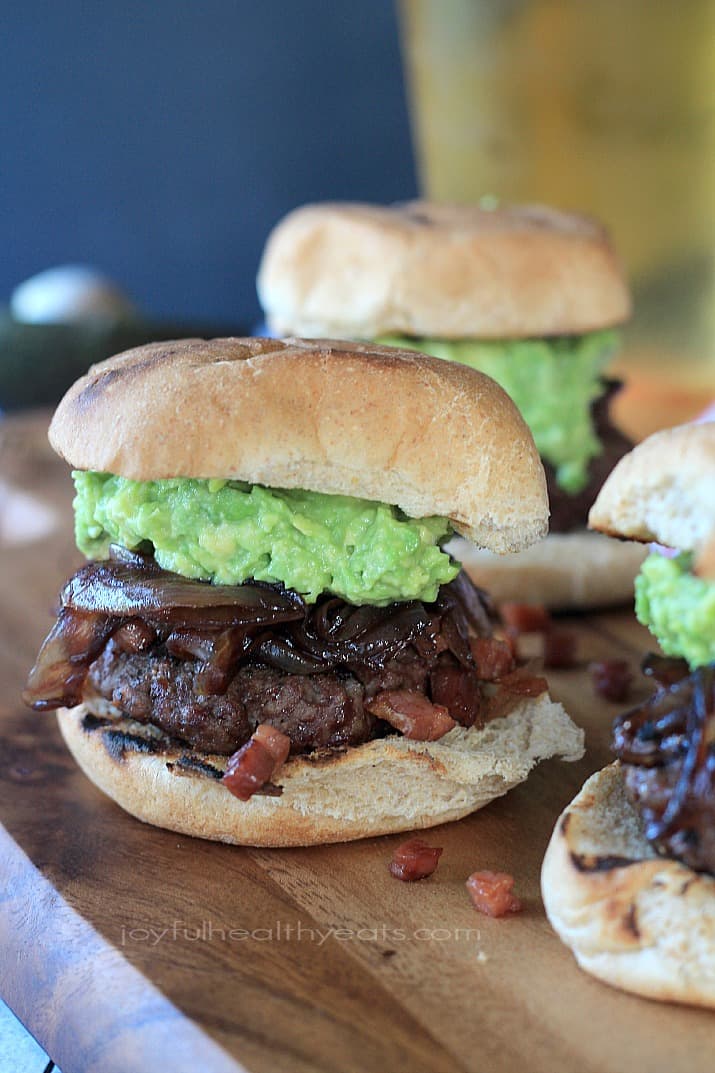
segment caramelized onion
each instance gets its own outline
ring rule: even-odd
[[[487,636],[491,634],[493,628],[498,618],[491,599],[488,594],[473,583],[465,570],[461,570],[455,579],[441,588],[438,603],[451,603],[459,606],[474,634]]]
[[[90,663],[99,655],[115,625],[109,617],[101,614],[81,614],[64,608],[60,611],[57,621],[42,645],[36,661],[29,675],[23,698],[24,702],[37,711],[44,711],[79,704],[82,698],[82,690]]]
[[[641,669],[644,675],[653,679],[660,688],[669,688],[690,675],[690,668],[684,659],[676,657],[667,657],[654,653],[650,653],[643,658]]]
[[[139,618],[134,618],[129,620],[117,629],[113,635],[114,640],[121,649],[129,653],[135,653],[145,651],[156,641],[156,634],[153,628]]]
[[[115,561],[90,562],[80,569],[66,584],[61,594],[61,605],[76,611],[105,614],[117,618],[126,618],[140,615],[150,623],[170,623],[175,627],[200,625],[205,627],[244,623],[264,624],[297,620],[304,616],[305,604],[297,593],[274,586],[251,584],[232,586],[216,585],[184,578],[156,567],[142,566]]]
[[[433,740],[452,727],[455,719],[467,727],[479,718],[482,696],[470,644],[470,623],[488,633],[491,613],[485,598],[465,576],[443,587],[435,604],[410,601],[379,607],[355,607],[336,597],[326,597],[307,607],[299,594],[275,585],[257,582],[234,586],[212,585],[161,570],[149,555],[112,546],[110,560],[85,564],[66,584],[61,595],[61,611],[31,673],[24,699],[37,711],[80,702],[87,670],[113,635],[122,651],[136,653],[162,646],[174,660],[197,660],[202,666],[195,680],[198,695],[222,695],[244,661],[263,664],[291,675],[316,675],[332,670],[351,673],[365,685],[384,673],[387,682],[395,672],[393,666],[412,645],[427,664],[427,674],[437,670],[431,681],[435,703],[406,689],[407,711],[387,706],[393,719],[405,722],[411,735]],[[420,697],[429,716],[427,731],[411,726],[416,704],[409,697]]]
[[[715,811],[715,663],[697,669],[668,688],[660,688],[650,699],[617,718],[613,730],[613,748],[623,765],[626,789],[643,817],[646,836],[660,852],[677,858],[695,869],[715,872],[715,840],[713,836],[713,815]]]

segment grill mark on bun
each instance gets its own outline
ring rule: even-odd
[[[90,712],[87,712],[82,719],[82,728],[85,732],[89,733],[108,725],[111,721],[110,719],[97,716]]]
[[[149,370],[171,361],[180,352],[180,348],[159,346],[155,349],[147,347],[142,349],[144,355],[141,360],[129,361],[116,368],[108,369],[99,373],[81,390],[76,399],[76,404],[79,409],[83,410],[96,404],[113,384],[121,381],[125,384],[142,375]]]
[[[154,754],[157,750],[157,743],[140,735],[116,729],[109,729],[103,731],[102,740],[107,752],[113,760],[120,762],[124,760],[127,752],[131,752],[147,754]]]
[[[209,762],[190,754],[184,754],[174,761],[167,761],[166,765],[167,769],[177,776],[204,777],[219,781],[223,776],[224,772]]]
[[[581,854],[571,852],[570,856],[573,865],[578,871],[583,873],[604,872],[614,869],[629,867],[640,862],[633,859],[615,855]]]
[[[630,906],[623,919],[624,930],[629,933],[632,934],[635,939],[640,939],[641,933],[638,923],[637,914],[637,907],[634,901]]]

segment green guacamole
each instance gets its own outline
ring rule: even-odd
[[[284,583],[313,603],[322,592],[331,592],[355,604],[385,605],[393,601],[416,599],[434,601],[440,586],[456,577],[459,567],[438,545],[451,531],[444,518],[409,519],[397,507],[355,498],[297,490],[280,490],[222,480],[176,479],[141,482],[107,474],[77,471],[73,475],[76,487],[75,520],[77,546],[90,558],[104,558],[112,541],[131,549],[148,540],[154,547],[155,558],[165,570],[222,584],[237,584],[247,579]]]
[[[555,468],[558,483],[566,492],[577,493],[588,483],[589,461],[602,451],[594,429],[590,411],[592,401],[604,392],[600,374],[619,344],[619,333],[614,330],[604,330],[579,336],[496,341],[463,340],[455,341],[394,337],[381,337],[378,342],[419,350],[437,357],[467,364],[492,377],[511,396],[531,430],[540,455]]]
[[[684,553],[672,559],[655,552],[646,559],[635,582],[636,600],[635,606],[638,619],[652,631],[666,654],[685,658],[692,668],[715,662],[715,584],[695,576],[691,571],[692,556]]]

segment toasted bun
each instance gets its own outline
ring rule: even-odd
[[[613,606],[632,602],[635,577],[647,553],[641,545],[618,541],[584,529],[566,533],[551,533],[541,542],[512,556],[497,556],[460,538],[455,538],[446,546],[451,554],[462,562],[473,581],[488,592],[497,604],[508,601],[541,605],[552,610],[575,610]]]
[[[545,694],[538,699],[521,701],[517,709],[479,730],[456,727],[437,743],[413,742],[397,734],[334,754],[291,758],[277,777],[284,790],[279,797],[255,796],[245,803],[233,796],[220,781],[227,757],[178,753],[157,730],[123,718],[112,718],[106,702],[92,701],[93,715],[86,704],[57,714],[66,743],[83,771],[99,788],[135,817],[157,826],[208,839],[257,846],[295,846],[327,843],[428,827],[462,817],[502,795],[525,778],[539,760],[556,755],[572,761],[583,755],[583,732],[573,724],[563,709]]]
[[[627,797],[619,765],[614,763],[592,777],[560,817],[549,844],[542,868],[542,890],[547,916],[562,940],[573,950],[580,967],[608,984],[654,999],[715,1007],[715,877],[697,872],[672,859],[657,856],[643,834],[639,816]]]
[[[708,576],[715,577],[715,555],[712,550],[715,539],[715,422],[680,426],[655,433],[621,459],[604,484],[589,514],[589,526],[603,532],[642,541],[654,541],[674,548],[702,553],[704,569]]]
[[[278,334],[370,339],[388,333],[447,338],[505,338],[580,333],[621,323],[630,315],[630,300],[622,270],[604,229],[588,218],[561,213],[543,206],[513,206],[495,210],[418,201],[390,207],[348,203],[307,205],[286,216],[269,236],[256,283],[270,328]]]
[[[444,516],[451,520],[456,530],[497,553],[518,550],[541,538],[547,530],[548,506],[543,469],[528,428],[508,396],[490,378],[455,363],[385,347],[325,341],[249,339],[165,342],[140,347],[98,364],[68,390],[49,427],[52,446],[74,467],[108,472],[139,480],[179,477],[229,478],[281,488],[300,488],[397,504],[410,517]]]

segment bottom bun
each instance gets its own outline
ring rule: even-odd
[[[539,604],[554,610],[565,610],[613,606],[632,602],[634,578],[647,554],[647,548],[640,544],[618,540],[582,529],[569,533],[551,533],[542,541],[521,552],[507,556],[500,556],[476,547],[464,539],[454,538],[446,547],[454,557],[460,560],[475,583],[488,591],[497,604],[508,601]]]
[[[715,1007],[715,877],[696,872],[676,860],[658,856],[644,836],[639,815],[627,797],[619,763],[614,763],[591,777],[557,822],[542,867],[542,892],[548,919],[564,943],[571,948],[581,968],[611,985],[652,999]]]
[[[255,795],[247,802],[239,801],[220,781],[228,758],[180,751],[158,730],[116,715],[101,701],[58,712],[60,728],[70,751],[86,775],[121,807],[142,821],[186,834],[231,843],[258,846],[301,846],[341,841],[427,827],[460,818],[500,796],[525,779],[537,761],[556,755],[572,761],[583,755],[583,731],[575,726],[561,706],[544,694],[536,699],[523,699],[509,715],[492,720],[482,729],[455,728],[437,742],[418,742],[394,735],[341,751],[290,758],[277,777],[284,790],[280,796]]]

